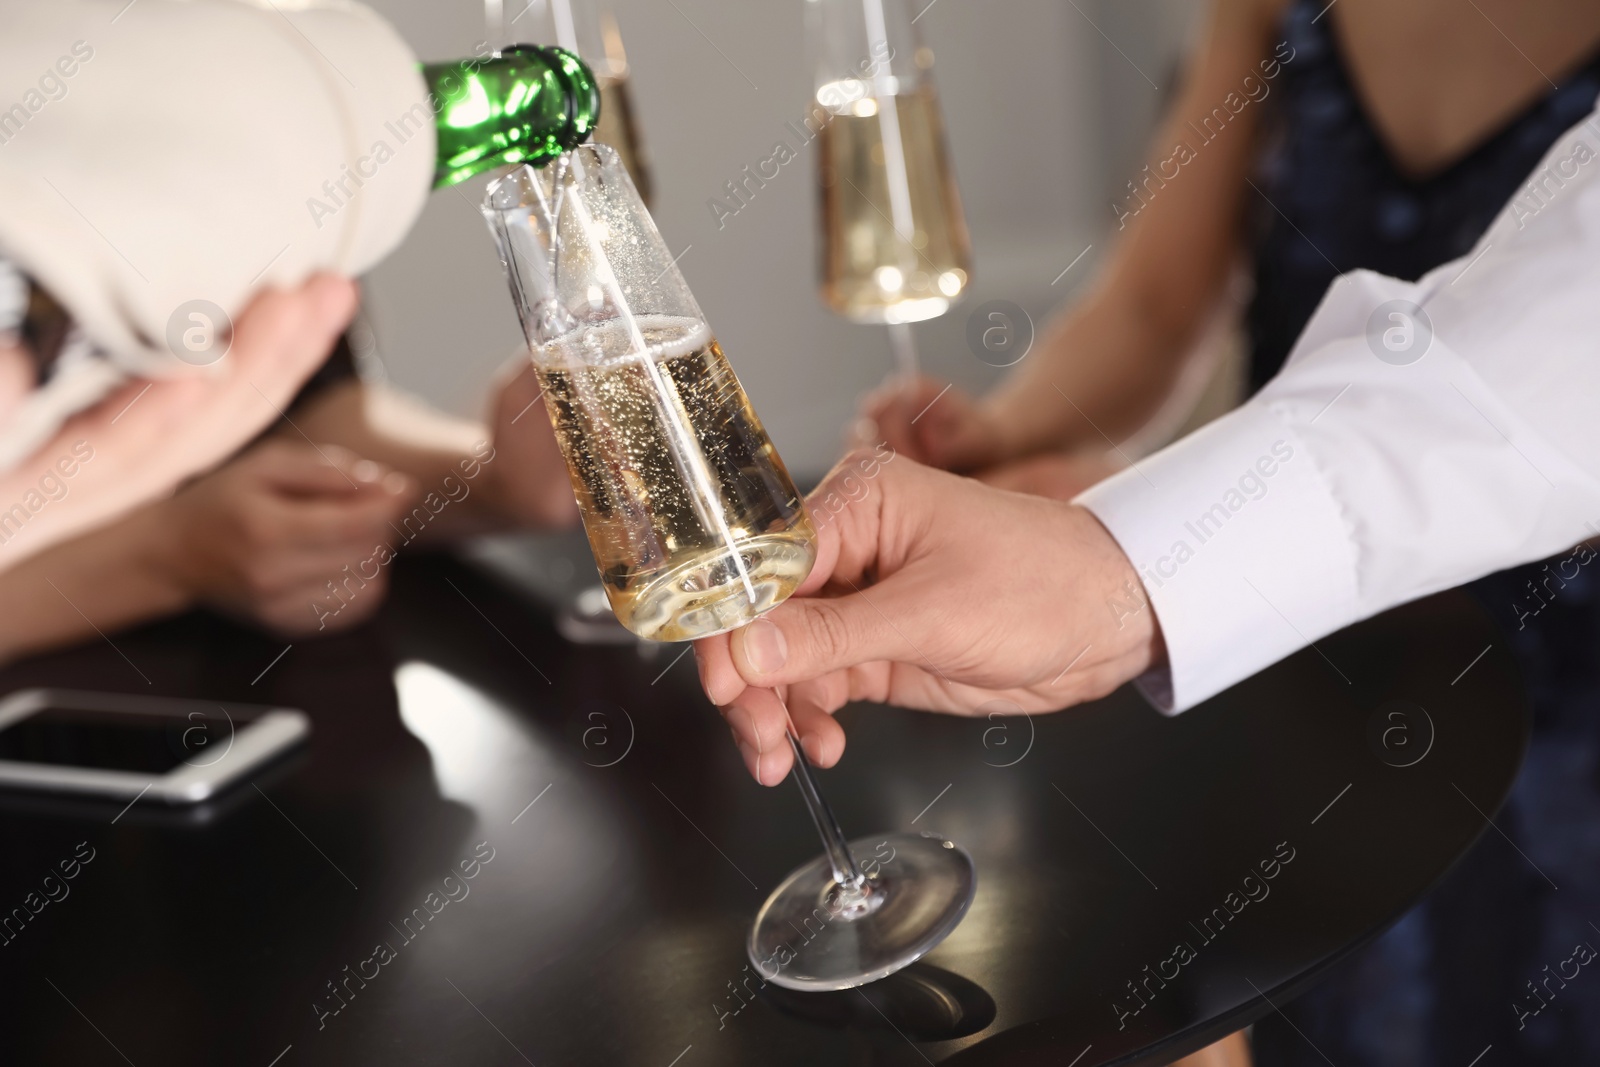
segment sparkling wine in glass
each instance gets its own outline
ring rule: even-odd
[[[636,337],[621,322],[598,327],[590,349],[575,358],[536,366],[612,611],[624,626],[647,641],[685,641],[741,626],[786,599],[809,573],[814,559],[814,533],[800,498],[710,329],[698,318],[641,314]]]
[[[964,292],[971,278],[971,256],[959,196],[945,153],[940,111],[931,82],[912,91],[878,99],[867,95],[830,117],[819,134],[822,227],[824,234],[822,291],[829,308],[849,320],[862,323],[910,323],[943,315]],[[884,123],[881,107],[896,112],[894,123]],[[892,126],[894,136],[886,136],[886,126]]]

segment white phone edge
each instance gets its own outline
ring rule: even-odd
[[[203,803],[240,778],[292,747],[310,733],[310,718],[296,709],[267,707],[245,727],[234,730],[223,756],[204,764],[180,764],[162,775],[114,770],[0,760],[0,786],[115,800],[131,800],[141,796],[171,805]],[[171,716],[190,709],[227,712],[220,703],[186,698],[164,698],[58,689],[37,688],[19,691],[0,700],[0,729],[47,707],[75,710]]]

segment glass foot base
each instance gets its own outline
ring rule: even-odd
[[[848,848],[867,877],[863,891],[850,891],[834,882],[826,857],[820,857],[792,872],[768,899],[756,917],[747,946],[748,956],[764,980],[789,989],[812,991],[848,989],[882,979],[915,962],[946,938],[963,919],[976,888],[976,871],[968,853],[938,835],[899,833],[851,841]]]

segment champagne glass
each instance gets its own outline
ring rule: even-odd
[[[482,209],[496,241],[609,603],[628,631],[652,641],[687,641],[743,626],[789,597],[815,562],[815,533],[805,506],[613,148],[588,144],[538,170],[524,166],[490,186]],[[955,844],[933,835],[901,834],[847,843],[824,799],[790,726],[796,780],[821,837],[826,854],[791,873],[759,911],[747,950],[767,980],[795,989],[841,989],[880,979],[914,961],[947,936],[964,915],[976,884],[972,862]]]
[[[483,209],[497,244],[558,441],[566,461],[607,601],[617,620],[636,636],[652,641],[687,641],[743,626],[789,596],[809,572],[815,558],[815,532],[797,491],[614,149],[585,144],[540,170],[523,166],[489,187]]]
[[[909,383],[917,374],[917,357],[910,324],[943,315],[965,292],[973,275],[970,243],[958,187],[949,162],[941,112],[932,78],[932,51],[921,44],[906,0],[808,0],[808,33],[814,66],[815,114],[821,121],[818,158],[822,233],[821,290],[828,307],[851,322],[888,324],[899,370]]]

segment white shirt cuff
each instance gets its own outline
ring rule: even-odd
[[[1357,549],[1345,517],[1310,449],[1300,441],[1288,416],[1269,401],[1256,400],[1084,492],[1076,499],[1106,527],[1138,570],[1164,635],[1169,664],[1139,679],[1139,688],[1162,712],[1182,712],[1348,622],[1357,612]]]

